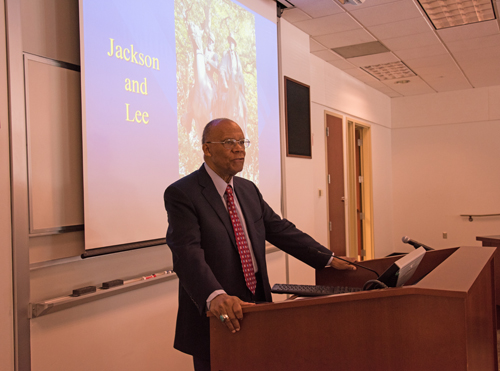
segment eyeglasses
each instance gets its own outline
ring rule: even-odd
[[[219,143],[223,145],[226,149],[232,149],[238,144],[243,147],[247,148],[249,147],[251,143],[249,139],[243,139],[239,140],[233,139],[227,139],[221,142],[205,142],[208,143]]]

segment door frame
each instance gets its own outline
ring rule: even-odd
[[[349,255],[348,246],[348,233],[347,222],[348,224],[346,205],[347,193],[346,170],[347,166],[346,157],[346,133],[344,116],[325,110],[324,113],[324,123],[325,145],[325,161],[326,195],[327,199],[326,204],[327,218],[326,222],[327,234],[328,248],[333,251],[332,246],[330,224],[331,220],[330,215],[331,210],[330,205],[331,198],[330,191],[330,185],[328,177],[330,172],[329,169],[329,151],[328,142],[327,123],[328,125],[327,116],[336,117],[342,121],[342,158],[343,174],[342,178],[344,193],[344,228],[345,244],[342,255]]]
[[[360,259],[365,260],[374,259],[374,239],[373,216],[373,193],[371,135],[371,129],[370,125],[351,118],[346,118],[347,130],[347,170],[347,194],[348,192],[347,204],[348,246],[349,256],[355,257],[358,256],[358,242],[357,219],[356,196],[356,189],[359,183],[356,177],[356,156],[357,146],[355,133],[357,128],[360,130],[362,143],[360,147],[360,168],[363,179],[361,186],[361,198],[364,217],[361,221],[361,226],[363,233],[363,249],[365,253]]]

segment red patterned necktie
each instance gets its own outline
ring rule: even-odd
[[[241,261],[246,283],[247,286],[252,293],[255,294],[256,284],[256,279],[254,269],[250,252],[245,235],[243,231],[241,223],[236,210],[233,195],[233,190],[229,184],[226,189],[227,201],[227,206],[230,217]]]

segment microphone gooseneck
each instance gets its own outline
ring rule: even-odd
[[[417,241],[411,239],[407,236],[403,236],[402,238],[402,242],[408,244],[412,245],[415,249],[422,247],[427,251],[434,250],[434,249],[424,244]]]

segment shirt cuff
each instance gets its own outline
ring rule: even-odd
[[[326,266],[324,267],[329,267],[333,259],[334,253],[332,253],[332,255],[329,260]]]
[[[212,300],[217,296],[222,294],[226,294],[227,293],[223,290],[216,290],[208,297],[206,301],[207,309],[208,310],[210,310],[210,305]]]

